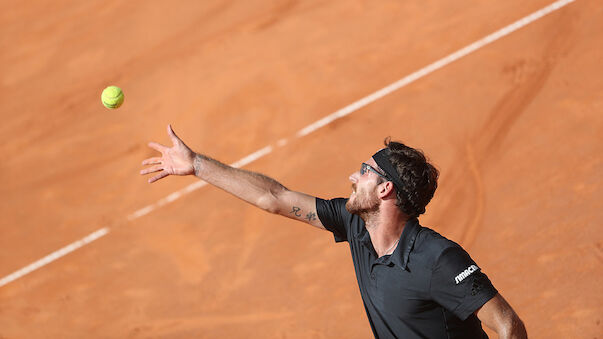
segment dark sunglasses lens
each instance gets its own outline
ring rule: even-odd
[[[363,163],[361,166],[360,171],[360,175],[364,175],[366,173],[367,169],[366,164]]]

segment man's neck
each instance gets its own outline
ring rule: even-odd
[[[392,253],[398,245],[398,241],[400,238],[406,223],[409,218],[395,206],[382,205],[378,211],[364,217],[367,230],[369,232],[372,244],[379,257]]]

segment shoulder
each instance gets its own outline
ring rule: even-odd
[[[461,246],[455,242],[443,236],[430,228],[421,226],[421,228],[417,236],[414,247],[414,251],[420,253],[424,258],[425,263],[433,267],[443,255],[448,255],[452,253],[460,251],[464,252]]]
[[[362,220],[357,216],[352,214],[347,211],[346,206],[348,199],[344,198],[336,198],[328,200],[317,198],[316,201],[316,208],[317,214],[323,226],[328,230],[334,233],[336,242],[347,241],[362,230]]]
[[[318,215],[321,219],[323,218],[340,218],[344,219],[348,217],[349,213],[345,207],[348,199],[342,198],[335,198],[326,200],[320,198],[316,198],[316,208]]]

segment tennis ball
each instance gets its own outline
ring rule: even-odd
[[[122,91],[119,87],[115,86],[109,86],[104,89],[101,96],[101,100],[104,106],[110,109],[115,109],[121,106],[124,100],[124,95]]]

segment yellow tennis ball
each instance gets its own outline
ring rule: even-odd
[[[101,100],[104,106],[110,109],[115,109],[121,106],[124,100],[124,95],[122,91],[119,87],[115,86],[109,86],[104,89],[101,96]]]

